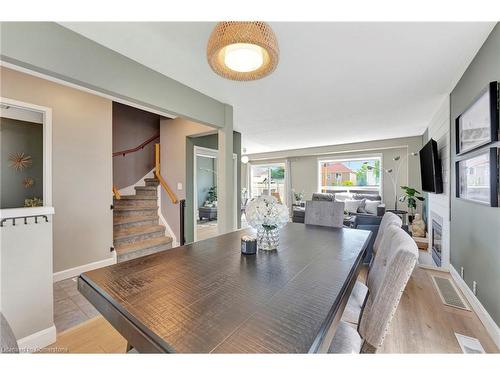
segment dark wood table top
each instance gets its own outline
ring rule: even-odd
[[[81,274],[79,281],[79,289],[127,340],[140,351],[157,352],[204,353],[216,352],[229,353],[307,353],[317,349],[338,307],[357,275],[371,232],[344,228],[332,228],[289,223],[281,231],[279,249],[271,252],[260,251],[254,256],[240,254],[240,237],[246,233],[254,233],[250,228]]]

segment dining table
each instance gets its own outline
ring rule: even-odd
[[[288,222],[280,231],[279,245],[275,251],[259,250],[253,255],[241,254],[241,236],[255,234],[255,229],[248,228],[220,235],[204,240],[83,273],[78,277],[78,289],[128,342],[128,346],[140,353],[317,353],[325,352],[359,273],[371,232],[349,228],[336,228]]]

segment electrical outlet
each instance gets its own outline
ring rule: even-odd
[[[473,281],[472,290],[474,295],[477,295],[477,282],[475,281]]]
[[[460,269],[460,273],[462,280],[464,277],[464,268],[462,265]]]
[[[179,182],[177,184],[177,190],[182,191],[183,187],[183,184]]]

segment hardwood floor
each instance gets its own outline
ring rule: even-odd
[[[57,341],[52,345],[42,350],[41,353],[125,353],[126,345],[126,341],[102,316],[98,316],[87,321],[79,325],[57,335]]]
[[[499,352],[480,321],[474,312],[460,310],[443,305],[431,279],[432,274],[449,277],[447,273],[417,268],[409,281],[392,322],[384,343],[378,353],[462,353],[455,337],[454,332],[477,338],[481,343],[486,352],[495,353]],[[46,352],[89,353],[125,353],[126,342],[103,317],[99,316],[69,330],[59,334],[56,343],[47,348]],[[359,278],[365,277],[363,272]]]
[[[414,272],[408,283],[380,352],[385,353],[462,353],[455,336],[454,332],[477,338],[487,353],[495,353],[499,352],[486,330],[477,316],[473,311],[467,311],[447,306],[443,304],[430,276],[436,274],[443,277],[451,277],[448,273],[418,268]]]

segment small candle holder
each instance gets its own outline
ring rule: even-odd
[[[252,236],[246,235],[241,238],[241,253],[247,255],[255,255],[257,251],[257,239]]]

